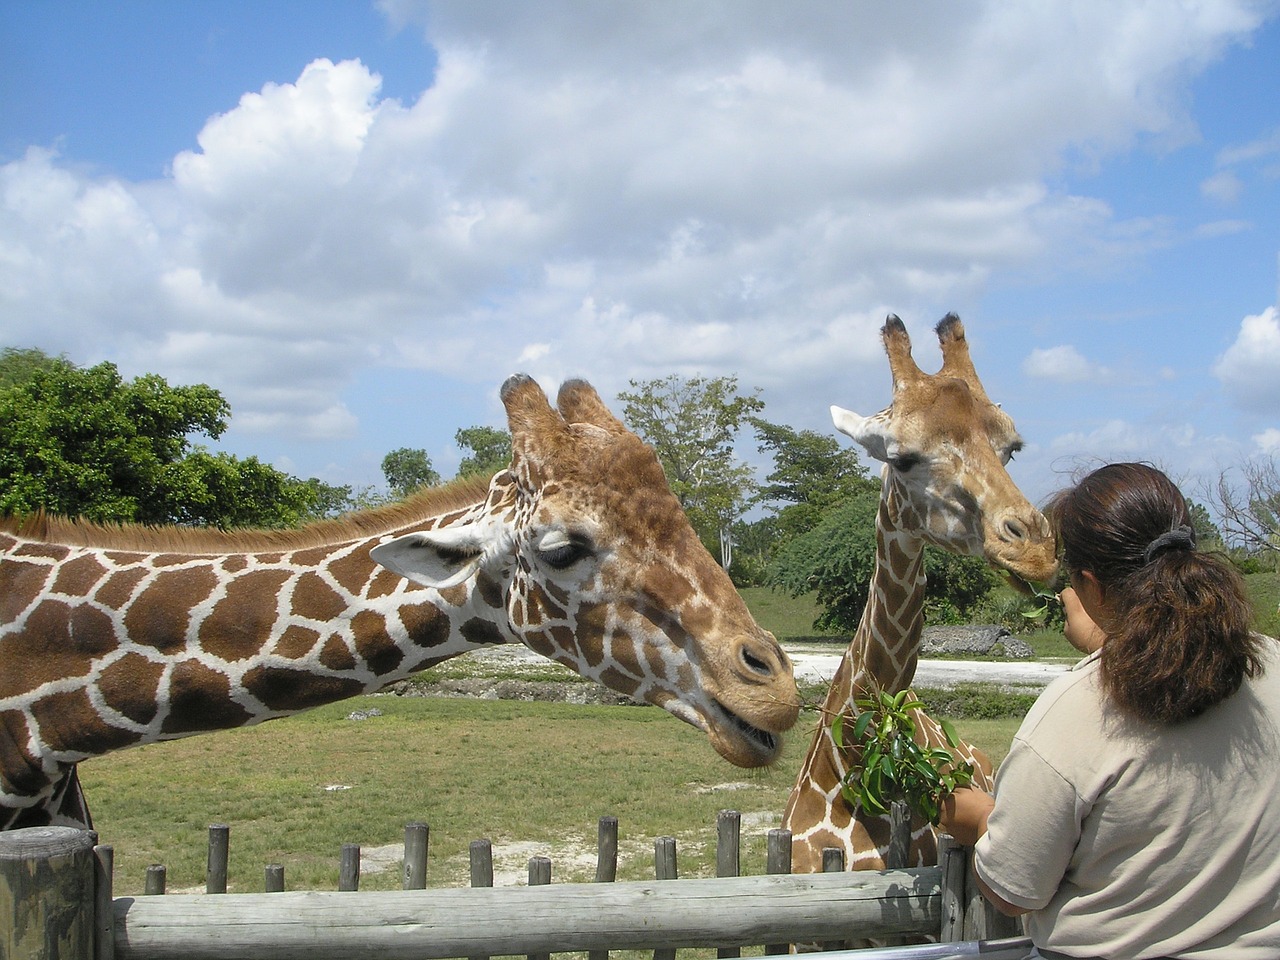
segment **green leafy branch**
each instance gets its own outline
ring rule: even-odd
[[[861,764],[846,773],[841,789],[846,800],[874,815],[887,813],[893,800],[904,800],[916,814],[934,824],[938,823],[942,801],[956,789],[972,782],[974,770],[970,762],[958,762],[953,750],[938,746],[921,746],[915,739],[917,728],[911,712],[923,711],[924,703],[910,698],[910,691],[895,693],[877,691],[875,695],[854,700],[857,711],[851,718],[841,713],[832,721],[832,734],[837,747],[856,746],[861,752]],[[938,724],[951,748],[959,748],[960,741],[950,721],[940,720]],[[845,730],[850,719],[853,728]]]

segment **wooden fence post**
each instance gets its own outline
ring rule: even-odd
[[[951,835],[943,833],[938,835],[938,864],[942,871],[941,894],[941,925],[938,939],[944,943],[960,941],[964,936],[965,885],[967,850],[959,845]]]
[[[908,865],[911,840],[911,814],[909,806],[903,801],[893,801],[890,810],[891,832],[885,859],[885,868],[890,869],[902,869]]]
[[[740,875],[740,841],[741,815],[739,811],[721,810],[717,816],[716,877],[736,877]],[[717,960],[730,960],[741,957],[740,948],[717,948]]]
[[[342,892],[353,892],[358,890],[360,873],[360,858],[361,850],[359,844],[345,843],[341,845],[338,890]]]
[[[595,882],[612,882],[616,880],[618,849],[618,820],[616,816],[604,816],[599,819],[598,826],[597,862]]]
[[[655,880],[678,880],[676,840],[672,837],[660,837],[655,840]],[[675,960],[676,954],[675,949],[660,949],[653,952],[653,960]]]
[[[618,843],[618,820],[616,816],[602,816],[598,822],[597,859],[595,883],[615,882],[617,873]],[[588,960],[609,960],[609,951],[589,951]]]
[[[488,837],[471,841],[469,851],[470,885],[474,888],[491,888],[494,884],[494,878],[492,854],[492,842]],[[489,960],[484,956],[474,956],[469,960]]]
[[[97,834],[68,827],[39,827],[0,832],[0,955],[9,960],[95,960],[95,878],[98,868],[94,850]]]
[[[528,862],[528,886],[546,885],[551,883],[552,863],[550,859],[544,856],[534,856]],[[550,960],[550,953],[533,953],[527,955],[527,960]]]
[[[285,881],[284,877],[285,871],[283,864],[269,864],[264,869],[264,892],[271,893],[283,892],[285,888]]]
[[[229,853],[229,825],[215,823],[208,826],[208,846],[206,892],[210,894],[223,894],[227,893]]]
[[[792,871],[792,833],[788,829],[770,829],[767,835],[767,855],[766,870],[768,874],[790,875]],[[765,944],[764,951],[766,955],[785,955],[790,953],[790,943]]]
[[[94,885],[95,960],[115,960],[113,881],[114,851],[111,845],[95,845],[93,849],[95,870]]]
[[[403,872],[403,889],[426,889],[429,836],[429,825],[423,822],[412,822],[405,825]]]
[[[166,892],[167,878],[167,869],[165,865],[159,864],[152,864],[147,867],[145,876],[144,895],[162,895]]]

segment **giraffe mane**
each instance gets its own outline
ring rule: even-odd
[[[286,529],[247,528],[228,530],[170,525],[153,526],[129,523],[101,523],[53,515],[40,511],[28,516],[0,516],[0,532],[23,538],[64,545],[155,552],[226,553],[304,549],[373,535],[412,524],[415,520],[464,508],[485,498],[491,477],[487,476],[456,479],[440,486],[420,490],[402,501],[349,513],[335,519],[319,520],[298,528]]]

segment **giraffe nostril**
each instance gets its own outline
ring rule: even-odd
[[[740,654],[741,661],[750,671],[763,677],[769,677],[773,675],[775,669],[773,663],[752,651],[749,647],[744,645],[741,649]]]
[[[1029,535],[1028,526],[1019,519],[1015,517],[1011,517],[1004,520],[1002,526],[1003,538],[1009,542],[1019,542],[1027,540]]]

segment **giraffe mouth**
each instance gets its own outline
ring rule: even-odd
[[[718,701],[712,701],[724,723],[737,737],[741,741],[745,741],[756,765],[762,765],[770,763],[775,759],[780,751],[781,739],[778,735],[756,726],[726,707]],[[734,757],[726,757],[733,762],[737,762]]]

